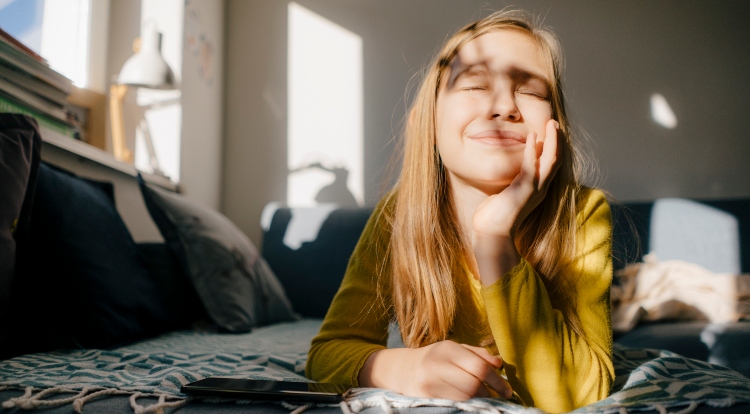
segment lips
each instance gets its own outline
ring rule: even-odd
[[[489,145],[502,146],[509,146],[525,144],[527,138],[522,135],[511,131],[503,130],[489,130],[468,136],[469,139]]]

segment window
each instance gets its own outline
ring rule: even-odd
[[[106,61],[106,18],[108,14],[108,0],[0,0],[0,27],[46,59],[52,68],[71,79],[77,86],[104,92],[106,87],[104,76],[104,69]]]

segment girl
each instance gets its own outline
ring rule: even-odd
[[[609,207],[602,193],[580,185],[582,167],[565,113],[560,77],[561,57],[559,44],[551,31],[533,26],[522,12],[502,10],[464,28],[449,39],[426,74],[411,109],[405,132],[404,158],[400,178],[394,190],[381,201],[369,221],[352,256],[345,277],[309,353],[307,376],[313,380],[390,389],[411,396],[464,400],[475,397],[517,397],[523,404],[554,412],[572,410],[606,397],[614,377],[609,301],[611,278],[611,225]],[[406,348],[385,349],[389,323],[394,313]],[[498,373],[504,367],[507,381]]]

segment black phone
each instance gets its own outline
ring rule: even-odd
[[[181,386],[181,392],[195,396],[246,399],[276,400],[330,403],[336,403],[341,402],[351,388],[340,384],[295,382],[267,380],[241,379],[216,377],[210,377]]]

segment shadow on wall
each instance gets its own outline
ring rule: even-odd
[[[358,204],[354,196],[347,186],[349,175],[349,169],[342,167],[336,167],[330,168],[323,165],[319,162],[315,162],[306,166],[291,170],[290,174],[300,171],[312,169],[319,169],[334,174],[334,181],[320,189],[314,199],[318,204],[333,203],[341,207],[358,207]]]

